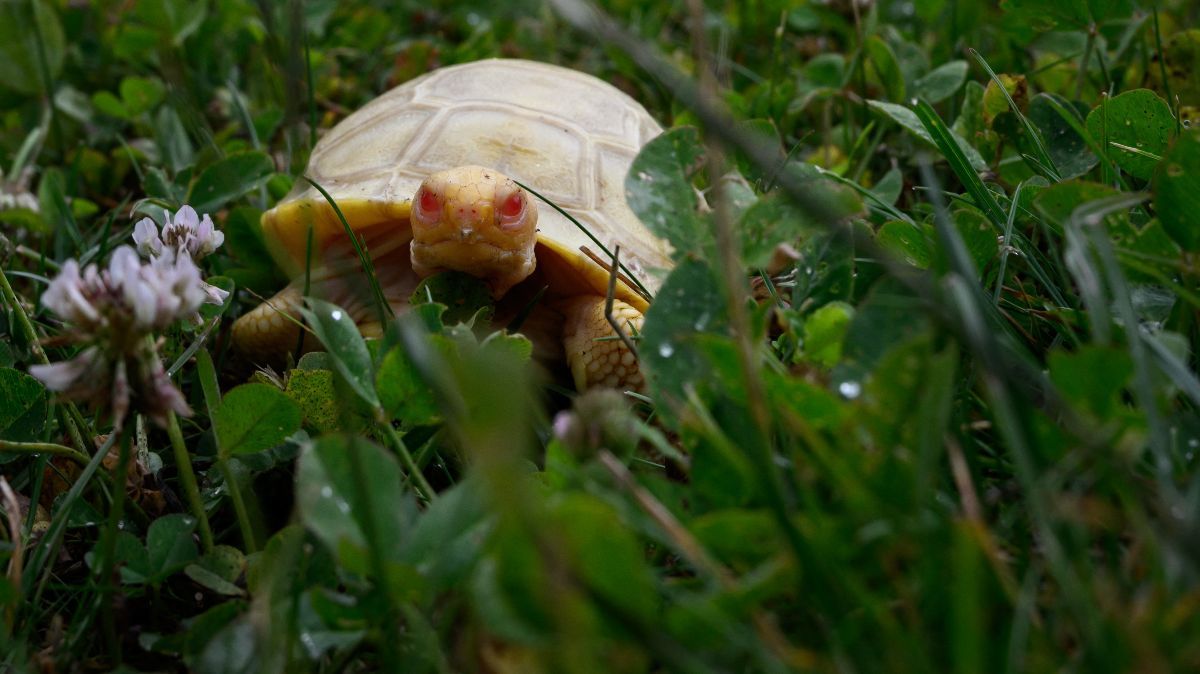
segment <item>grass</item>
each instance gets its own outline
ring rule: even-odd
[[[466,3],[10,0],[0,9],[0,209],[0,671],[853,672],[1187,671],[1200,668],[1200,443],[1196,236],[1185,225],[1194,213],[1197,91],[1184,60],[1197,48],[1195,3],[1167,2],[1148,10],[1118,3],[820,3]],[[601,77],[640,101],[668,131],[644,147],[625,186],[638,216],[672,244],[674,268],[661,279],[629,277],[658,289],[635,344],[649,386],[639,393],[572,392],[533,358],[530,339],[494,328],[488,293],[470,278],[438,277],[419,287],[410,310],[386,316],[379,269],[359,240],[364,313],[380,312],[381,336],[364,340],[342,307],[308,299],[308,339],[328,352],[282,354],[275,371],[260,371],[229,345],[232,321],[287,284],[256,223],[299,180],[320,134],[385,90],[439,66],[499,56],[550,61]],[[68,258],[104,263],[140,217],[205,203],[226,243],[200,263],[209,282],[234,293],[150,339],[193,412],[156,423],[134,413],[118,427],[101,406],[65,400],[26,374],[30,366],[75,357],[77,330],[44,306],[40,296]],[[540,293],[515,322],[534,324]],[[320,258],[310,241],[306,294]]]

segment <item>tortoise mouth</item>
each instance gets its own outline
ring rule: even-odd
[[[477,277],[488,283],[496,297],[503,295],[511,286],[528,276],[536,266],[536,258],[525,251],[507,248],[486,240],[474,240],[470,237],[456,238],[451,237],[427,242],[414,240],[410,249],[414,272],[423,277],[443,271],[457,271]]]

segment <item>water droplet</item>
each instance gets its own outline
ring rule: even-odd
[[[664,343],[660,345],[659,350],[660,357],[667,358],[672,356],[674,352],[674,347],[669,343]]]
[[[320,493],[323,498],[332,498],[333,494],[333,490],[330,486],[326,485],[321,488]]]
[[[861,383],[854,381],[845,381],[838,385],[838,392],[846,399],[855,399],[861,394]]]
[[[335,321],[340,321],[343,316],[343,312],[339,310],[334,310],[336,311],[331,312],[331,318]]]

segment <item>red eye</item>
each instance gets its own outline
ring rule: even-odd
[[[435,213],[441,208],[440,197],[431,190],[423,189],[418,198],[418,205],[421,210],[427,213]]]
[[[498,209],[498,213],[505,218],[514,218],[518,216],[522,213],[524,206],[524,199],[520,192],[515,192],[502,201]]]

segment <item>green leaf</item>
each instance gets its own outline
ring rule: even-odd
[[[135,116],[149,111],[156,107],[164,100],[166,91],[161,81],[156,78],[131,77],[123,78],[119,86],[122,104],[129,116]]]
[[[918,79],[913,85],[914,95],[924,99],[934,105],[952,96],[966,81],[968,70],[968,62],[961,60],[953,60],[938,67]]]
[[[187,200],[198,213],[215,213],[229,202],[257,187],[267,180],[275,168],[271,158],[263,152],[251,151],[229,155],[215,162],[203,170],[192,185]]]
[[[469,478],[447,490],[439,493],[438,497],[417,520],[410,536],[403,540],[400,560],[414,567],[436,588],[449,588],[465,580],[482,555],[487,536],[495,523],[483,497],[484,492],[477,480]]]
[[[982,273],[984,269],[996,256],[999,250],[997,235],[991,224],[984,215],[973,209],[961,209],[954,212],[953,219],[954,224],[965,245],[977,271]]]
[[[879,101],[871,100],[867,102],[869,106],[895,122],[930,146],[937,147],[936,143],[917,115],[910,109],[901,105]],[[974,170],[981,171],[986,170],[986,164],[978,151],[962,138],[955,134],[951,133],[955,142]]]
[[[246,570],[246,559],[241,550],[227,545],[217,545],[211,551],[185,567],[184,571],[187,576],[202,586],[218,594],[226,596],[243,596],[246,592],[235,584]]]
[[[25,94],[34,94],[51,91],[52,82],[61,72],[64,56],[65,40],[63,30],[54,9],[55,3],[36,0],[0,0],[0,85]],[[49,75],[51,82],[44,81],[43,74]]]
[[[1134,368],[1127,349],[1086,345],[1073,354],[1058,349],[1049,353],[1048,362],[1051,379],[1059,391],[1068,400],[1102,420],[1112,417],[1121,402],[1122,391],[1131,378]]]
[[[854,307],[844,302],[831,302],[813,312],[805,321],[804,333],[804,350],[809,359],[825,367],[832,367],[840,360],[844,338],[854,313]]]
[[[735,570],[747,571],[766,560],[775,553],[781,543],[779,529],[766,510],[752,510],[737,508],[730,508],[708,512],[696,518],[689,524],[689,528],[703,546],[722,562],[733,566]]]
[[[118,97],[107,91],[100,91],[93,94],[91,102],[95,109],[104,114],[123,120],[128,120],[131,116],[128,110]]]
[[[436,398],[432,389],[424,380],[402,345],[398,345],[387,353],[380,365],[376,378],[377,391],[383,408],[390,416],[401,420],[408,426],[416,426],[437,423],[440,419],[440,413]]]
[[[1046,218],[1047,222],[1054,226],[1060,231],[1076,208],[1081,204],[1117,195],[1117,191],[1111,186],[1079,180],[1072,180],[1053,185],[1041,191],[1034,200],[1034,208]]]
[[[0,439],[22,442],[35,440],[40,436],[47,418],[47,401],[46,390],[40,381],[30,375],[8,367],[0,368]]]
[[[347,312],[336,305],[314,298],[306,298],[308,307],[300,310],[308,324],[331,356],[334,367],[358,397],[374,409],[381,405],[374,385],[371,357],[364,340],[356,325]]]
[[[485,310],[484,318],[490,318],[494,310],[491,292],[486,283],[482,279],[463,272],[449,271],[432,275],[420,281],[410,297],[410,305],[418,305],[430,302],[439,302],[447,307],[442,320],[447,324],[470,322],[481,310]]]
[[[218,438],[221,452],[226,456],[253,453],[271,448],[281,443],[301,426],[301,412],[299,406],[284,393],[275,387],[265,384],[252,383],[239,386],[228,392],[222,399],[214,414],[213,427]]]
[[[928,268],[933,259],[933,253],[929,240],[923,231],[912,223],[900,221],[891,221],[884,224],[879,230],[876,236],[877,243],[885,249],[890,251],[902,260],[918,268]]]
[[[1173,146],[1166,154],[1155,171],[1153,183],[1154,195],[1154,205],[1163,228],[1180,246],[1189,251],[1200,251],[1200,222],[1196,219],[1200,211],[1200,132],[1193,131],[1181,135]]]
[[[336,429],[338,425],[338,408],[332,370],[325,369],[308,369],[300,367],[289,371],[285,394],[299,405],[305,424],[321,433]]]
[[[833,375],[834,388],[846,398],[855,398],[861,393],[863,381],[883,356],[893,345],[903,343],[927,331],[929,324],[922,302],[906,288],[888,277],[884,277],[872,287],[868,296],[857,308],[844,339],[842,361],[835,367]]]
[[[801,211],[797,210],[780,194],[772,193],[759,200],[747,209],[737,224],[742,246],[742,258],[749,269],[758,269],[766,267],[779,244],[796,242],[804,233],[821,231],[833,223],[814,222]],[[801,176],[807,192],[825,201],[842,221],[865,214],[862,198],[851,187],[828,180],[819,174]],[[793,167],[808,166],[794,163]]]
[[[674,248],[674,257],[678,260],[690,254],[699,254],[710,247],[713,235],[706,219],[699,214],[691,177],[702,165],[703,148],[696,128],[681,127],[667,131],[646,144],[635,159],[625,180],[626,199],[631,209],[653,233],[668,240]]]
[[[53,228],[62,231],[75,241],[82,245],[82,237],[74,220],[68,204],[66,193],[66,176],[59,168],[48,168],[42,176],[38,190],[38,198],[43,220]]]
[[[120,531],[117,535],[114,554],[115,560],[120,566],[120,575],[123,583],[140,585],[148,582],[153,574],[150,564],[148,552],[140,540],[132,534],[126,531]]]
[[[236,605],[230,605],[229,610],[221,611],[218,615],[225,620],[219,622],[212,620],[195,624],[188,635],[191,642],[193,631],[199,632],[194,638],[198,641],[203,637],[207,641],[195,659],[192,671],[198,674],[255,674],[262,671],[259,661],[262,657],[259,648],[262,643],[258,628],[244,614],[233,618],[237,614]],[[219,605],[207,613],[213,613],[226,605]],[[196,629],[203,627],[203,631]]]
[[[175,47],[182,45],[183,41],[198,29],[206,16],[208,3],[204,0],[140,0],[135,6],[135,14],[140,20],[153,27]]]
[[[404,514],[411,509],[404,504],[403,477],[395,457],[376,445],[358,436],[334,435],[325,437],[305,446],[298,463],[296,482],[296,506],[300,521],[345,564],[349,564],[358,573],[370,573],[363,552],[368,545],[375,546],[386,561],[396,561],[409,527]]]
[[[246,593],[234,583],[221,577],[212,571],[202,566],[195,564],[189,564],[184,569],[184,573],[197,584],[219,595],[226,596],[244,596]]]
[[[1051,101],[1056,102],[1061,109],[1075,113],[1075,117],[1081,127],[1086,109],[1081,105],[1076,105],[1057,95],[1043,92],[1034,97],[1030,104],[1027,116],[1029,120],[1041,133],[1048,154],[1063,179],[1071,179],[1085,174],[1098,164],[1099,159],[1088,147],[1084,139],[1053,106]]]
[[[1085,29],[1091,24],[1129,16],[1133,6],[1131,0],[1057,0],[1053,2],[1042,0],[1002,0],[1001,5],[1009,15],[1009,21],[1027,24],[1038,30],[1048,30],[1061,24],[1065,29]]]
[[[146,539],[147,559],[150,582],[155,583],[162,581],[175,572],[181,569],[198,556],[196,545],[192,537],[192,533],[196,525],[196,519],[182,514],[168,514],[157,519],[150,525]]]
[[[642,547],[613,507],[591,495],[574,492],[552,504],[550,516],[559,525],[553,529],[561,538],[561,543],[572,556],[576,574],[590,591],[604,598],[605,603],[618,607],[632,617],[636,623],[648,623],[653,617],[658,601],[654,580],[647,566]]]
[[[171,106],[162,106],[156,114],[154,124],[154,136],[165,164],[180,178],[178,174],[191,170],[194,160],[195,150],[188,133],[178,112]],[[201,210],[197,204],[193,203],[198,212],[203,213],[210,211]]]
[[[905,81],[894,53],[887,43],[877,36],[872,36],[865,42],[866,52],[875,74],[886,92],[889,99],[896,102],[904,101],[906,92]]]
[[[686,260],[677,266],[667,278],[646,315],[639,354],[653,387],[676,398],[682,398],[685,384],[699,377],[704,377],[709,367],[707,360],[693,344],[696,335],[703,332],[720,332],[727,323],[724,300],[712,271],[706,264],[697,260]]]
[[[1116,146],[1114,144],[1130,147],[1160,158],[1165,152],[1175,129],[1176,123],[1167,103],[1150,89],[1135,89],[1118,95],[1102,103],[1087,115],[1087,129],[1092,138],[1103,147],[1105,152],[1121,169],[1140,179],[1149,179],[1153,174],[1157,160]]]
[[[799,378],[780,374],[767,370],[766,375],[768,394],[777,410],[792,414],[809,426],[816,429],[833,429],[839,426],[846,415],[844,404],[828,391]]]

